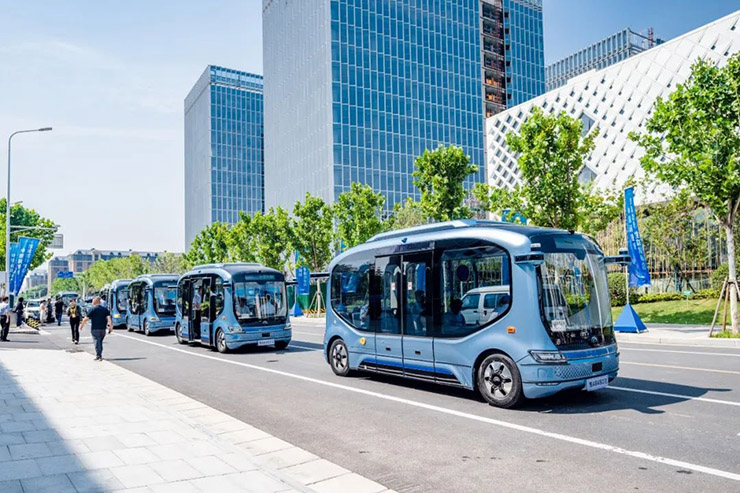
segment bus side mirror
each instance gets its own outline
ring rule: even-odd
[[[523,263],[530,264],[534,266],[537,266],[543,263],[545,259],[544,254],[540,252],[529,252],[531,253],[516,255],[514,258],[515,263]]]

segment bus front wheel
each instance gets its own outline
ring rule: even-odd
[[[289,343],[288,341],[276,341],[275,344],[275,348],[278,350],[282,350],[286,349]]]
[[[186,344],[187,342],[182,333],[182,326],[181,324],[177,324],[175,328],[175,332],[177,341],[180,344]]]
[[[334,373],[339,376],[347,376],[350,374],[350,370],[347,347],[342,339],[336,339],[331,345],[329,353],[329,359],[330,365]]]
[[[144,334],[148,337],[151,336],[151,332],[150,332],[148,323],[145,319],[143,322],[143,330]]]
[[[478,389],[486,401],[492,406],[504,408],[510,408],[515,406],[522,400],[523,396],[521,377],[515,362],[506,355],[496,353],[488,356],[484,359],[478,369],[477,382]]]
[[[134,329],[129,324],[128,318],[127,317],[125,324],[128,332],[133,332]]]
[[[226,343],[225,336],[222,330],[220,328],[216,334],[216,348],[219,353],[226,353],[229,351],[228,347]]]

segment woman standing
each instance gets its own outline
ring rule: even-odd
[[[40,304],[39,315],[39,320],[40,324],[45,324],[46,320],[46,313],[47,307],[45,298],[44,300],[43,298]]]
[[[21,327],[23,322],[24,306],[24,299],[23,297],[19,297],[16,305],[14,310],[16,314],[17,318],[17,327]]]

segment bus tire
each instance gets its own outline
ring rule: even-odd
[[[286,349],[289,343],[289,341],[276,341],[275,344],[275,348],[278,350],[282,350]]]
[[[187,344],[188,341],[184,339],[183,335],[182,334],[182,328],[181,324],[177,323],[175,327],[175,333],[177,341],[180,344]]]
[[[142,322],[142,326],[144,334],[148,337],[152,335],[152,333],[150,332],[148,323],[146,319]]]
[[[125,324],[128,332],[132,332],[135,330],[129,325],[129,321],[127,317]]]
[[[349,356],[347,347],[343,340],[338,337],[331,345],[329,352],[329,362],[333,372],[339,376],[349,376],[351,372],[349,364]]]
[[[215,345],[218,352],[223,354],[229,352],[229,349],[226,343],[224,332],[219,328],[216,333],[215,341]]]
[[[492,406],[504,408],[514,407],[522,401],[523,396],[521,376],[515,362],[505,354],[495,353],[486,357],[481,363],[477,371],[477,387],[482,397]]]

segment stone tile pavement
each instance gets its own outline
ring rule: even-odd
[[[297,491],[371,493],[389,491],[378,484],[168,388],[108,362],[94,362],[88,353],[30,349],[0,349],[0,493],[129,491],[134,492],[270,492]]]

